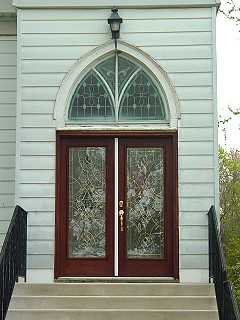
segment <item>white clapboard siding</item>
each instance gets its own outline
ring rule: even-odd
[[[52,183],[53,180],[54,182],[55,176],[55,171],[54,169],[50,170],[49,168],[46,170],[42,169],[32,170],[26,169],[22,169],[20,173],[20,177],[21,183],[33,183],[31,184],[38,183]]]
[[[16,143],[16,78],[17,74],[16,69],[16,53],[17,47],[16,36],[0,36],[0,246],[1,248],[14,209],[15,197],[15,165]]]
[[[8,103],[10,104],[5,104],[1,106],[0,111],[0,117],[15,117],[16,115],[16,105],[14,104],[12,104]]]
[[[43,240],[41,239],[50,240],[54,241],[54,226],[49,226],[43,225],[45,226],[29,226],[28,229],[28,240]]]
[[[121,39],[137,46],[155,59],[168,74],[174,85],[180,102],[181,116],[179,123],[179,176],[180,269],[180,274],[186,281],[197,279],[204,281],[207,277],[208,258],[207,241],[207,211],[215,201],[215,185],[216,179],[214,169],[215,164],[214,149],[214,104],[213,73],[215,62],[213,54],[214,50],[213,45],[214,34],[211,8],[133,9],[124,8],[119,12],[124,21],[121,27]],[[28,274],[34,279],[33,270],[53,270],[54,244],[55,186],[55,123],[53,117],[54,104],[57,93],[66,73],[71,69],[76,61],[91,50],[109,40],[111,36],[107,22],[111,10],[99,9],[64,10],[56,9],[21,10],[21,86],[21,120],[19,138],[19,180],[18,191],[20,204],[29,212],[28,251]],[[6,95],[0,101],[11,97]]]
[[[212,53],[210,45],[183,46],[173,46],[169,47],[168,45],[159,47],[160,46],[140,46],[145,51],[147,51],[158,60],[172,59],[177,60],[194,58],[195,59],[206,59],[211,58]],[[24,47],[22,50],[22,55],[24,60],[39,60],[37,59],[46,60],[51,59],[64,60],[65,58],[69,60],[76,60],[90,50],[95,48],[96,45],[88,46],[81,46],[77,47],[73,46],[69,46],[63,47],[64,46],[44,47]],[[106,37],[105,41],[109,40]]]
[[[180,268],[183,269],[193,269],[198,268],[196,269],[202,268],[206,268],[207,264],[208,266],[209,258],[207,254],[203,255],[198,254],[192,255],[181,255],[180,264]]]
[[[211,169],[208,170],[203,168],[193,169],[185,168],[187,169],[183,169],[179,170],[179,180],[180,180],[182,184],[187,183],[210,183],[208,182],[214,183],[215,180],[214,173]]]
[[[19,201],[20,205],[25,208],[26,208],[28,212],[31,211],[39,212],[50,211],[54,212],[55,206],[55,200],[54,198],[38,197],[33,198],[27,197],[26,198],[22,197],[21,198]]]
[[[157,61],[163,68],[169,72],[176,72],[174,73],[181,72],[189,72],[187,73],[196,72],[200,72],[198,73],[207,72],[212,72],[213,66],[213,64],[212,59],[195,59],[197,60],[189,59],[191,60],[185,59],[181,59],[181,61],[177,60],[178,59],[172,60],[167,59],[163,60],[157,60]]]
[[[16,92],[13,88],[12,90],[14,91],[1,92],[0,99],[0,103],[1,105],[6,104],[16,104]]]
[[[22,100],[29,101],[55,101],[57,92],[58,92],[58,87],[50,87],[46,86],[40,87],[34,87],[28,86],[30,87],[23,87],[22,90]]]
[[[202,114],[200,115],[195,113],[191,114],[193,113],[185,114],[187,113],[182,113],[181,118],[179,122],[179,127],[182,128],[189,128],[193,127],[195,128],[212,127],[214,119],[214,115],[212,114]]]
[[[214,197],[209,196],[203,197],[198,196],[194,198],[183,197],[179,199],[179,205],[180,211],[184,211],[182,210],[193,212],[191,211],[200,212],[206,212],[206,214],[208,209],[209,209],[212,204],[214,200]],[[191,239],[191,227],[188,232],[189,232],[189,236]],[[207,234],[206,232],[206,236],[207,238]]]
[[[170,77],[175,85],[176,86],[182,86],[184,82],[184,85],[189,87],[196,86],[211,86],[213,81],[213,77],[211,72],[206,73],[202,72],[200,77],[199,74],[200,73],[181,73],[169,74]]]
[[[0,172],[1,182],[8,181],[15,181],[15,168],[9,168],[11,163],[10,160],[8,163],[7,160],[8,157],[6,157],[6,159],[4,158],[3,164],[1,160],[0,163]],[[12,159],[12,157],[10,157],[8,158]],[[3,158],[2,156],[1,159]],[[2,208],[1,209],[2,211]]]
[[[53,198],[54,196],[55,190],[55,186],[52,184],[48,184],[44,183],[42,184],[22,184],[20,188],[20,192],[23,198],[24,197],[35,198],[39,197],[46,198]]]
[[[0,63],[0,78],[3,79],[14,79],[16,76],[16,66],[11,66],[1,65]]]
[[[21,131],[21,139],[24,143],[24,141],[45,142],[55,142],[55,129],[53,128],[45,128],[44,132],[41,128],[23,128]],[[30,141],[29,139],[30,136]]]
[[[55,155],[55,144],[51,142],[36,142],[30,141],[32,142],[22,142],[20,149],[20,154],[23,155],[46,155]]]
[[[213,114],[213,105],[212,100],[198,100],[192,99],[194,100],[187,100],[181,101],[181,108],[182,112],[181,113],[182,115],[187,114],[198,114],[198,117],[201,118],[205,113],[208,117],[209,114]]]
[[[7,179],[8,174],[7,170],[11,170],[14,169],[15,161],[15,157],[14,157],[11,155],[2,154],[0,158],[0,168],[2,168],[1,177],[1,181],[4,181],[3,177],[5,177],[6,180],[12,181],[9,176],[9,179]],[[6,172],[3,171],[6,170]]]
[[[214,137],[213,134],[213,132],[211,128],[205,128],[207,127],[201,128],[182,128],[180,132],[179,133],[179,142],[187,142],[206,141],[210,141],[212,142]]]
[[[35,255],[28,254],[27,263],[27,268],[32,269],[36,269],[41,268],[45,269],[46,268],[52,268],[54,262],[54,258],[52,254],[46,255],[37,254]]]
[[[191,183],[187,184],[181,184],[179,187],[179,196],[182,197],[190,197],[188,198],[196,197],[203,198],[211,196],[214,197],[214,193],[213,184],[201,183],[203,184],[197,183]]]
[[[24,34],[22,41],[22,45],[25,47],[41,47],[74,46],[78,43],[82,46],[97,45],[100,41],[102,42],[106,41],[106,34],[99,34],[97,38],[96,38],[95,34],[66,34],[63,38],[62,34],[47,34],[39,34],[38,38],[32,39],[32,34]],[[157,42],[161,43],[161,46],[168,45],[170,40],[171,40],[173,46],[182,45],[211,45],[212,36],[211,32],[203,31],[197,32],[186,32],[181,34],[181,37],[179,37],[179,33],[175,32],[169,33],[142,33],[141,38],[137,40],[141,46],[155,46]],[[125,34],[125,36],[130,43],[136,43],[136,34],[134,33],[132,34]]]
[[[208,241],[206,240],[192,240],[190,241],[186,240],[182,240],[180,246],[180,254],[188,254],[186,255],[192,254],[202,254],[207,255],[208,253]]]
[[[47,60],[36,60],[38,61],[32,60],[22,60],[22,74],[26,73],[30,75],[31,74],[42,74],[42,75],[46,73],[48,74],[55,73],[66,73],[72,66],[76,61],[74,59],[70,60],[60,60],[62,61],[49,59]]]
[[[179,146],[179,153],[180,157],[182,155],[212,155],[214,150],[213,149],[213,145],[212,141],[197,141],[193,144],[194,143],[186,141],[188,142],[183,141]]]
[[[0,142],[0,156],[3,155],[1,156],[11,155],[15,156],[15,148],[16,150],[15,142],[10,142],[4,141],[6,142]]]
[[[22,106],[21,104],[22,110],[22,114],[31,114],[35,115],[46,114],[52,115],[53,113],[53,105],[52,101],[44,101],[38,100],[34,101],[28,100],[30,101],[22,101]],[[53,127],[52,130],[54,129]]]
[[[55,157],[51,156],[38,156],[32,155],[30,156],[21,156],[20,163],[20,168],[24,170],[30,170],[34,169],[41,170],[51,170],[55,169]]]
[[[16,117],[12,116],[2,116],[0,119],[0,126],[1,130],[15,130],[16,126]]]
[[[22,60],[22,73],[32,74],[36,74],[65,73],[70,70],[69,69],[77,61],[73,59],[67,60],[63,60],[59,61],[59,59],[52,60],[50,59],[38,60],[39,61],[31,60]],[[200,72],[198,73],[207,72],[212,72],[213,65],[212,63],[212,59],[197,59],[195,60],[181,59],[181,64],[180,61],[167,59],[163,60],[158,60],[156,59],[159,64],[166,70],[170,73],[174,72],[177,73],[181,73],[181,72],[185,73]]]
[[[49,225],[54,226],[55,218],[55,216],[53,212],[49,212],[45,211],[41,212],[35,212],[29,211],[28,214],[28,225],[31,226],[36,226],[36,224],[45,225]]]
[[[23,10],[22,15],[22,21],[33,21],[31,20],[40,21],[55,21],[59,20],[64,21],[84,19],[95,20],[105,20],[110,16],[109,12],[105,9],[100,9],[96,10],[86,9],[76,10],[59,10],[61,9],[48,10],[48,11],[41,9],[34,11]],[[152,10],[140,9],[133,8],[135,9],[130,9],[124,10],[124,15],[122,15],[123,9],[121,9],[121,15],[124,19],[133,20],[138,20],[144,16],[145,19],[179,19],[177,18],[187,19],[198,18],[196,19],[207,18],[211,18],[211,11],[207,8],[185,8],[176,10],[168,9],[154,10],[154,18]]]
[[[200,226],[198,225],[206,226],[208,223],[208,217],[206,213],[204,212],[187,212],[181,211],[179,218],[180,220],[180,225],[192,225]]]
[[[24,74],[22,77],[22,85],[23,87],[28,86],[29,88],[29,81],[31,81],[31,85],[33,87],[41,87],[45,86],[50,87],[54,87],[59,86],[65,74],[63,73],[53,73],[49,74],[46,74],[45,77],[41,74],[34,74],[30,75],[28,74]]]
[[[48,254],[52,255],[52,253],[54,249],[54,241],[47,240],[41,241],[29,240],[28,243],[28,254]]]
[[[214,161],[214,157],[210,155],[204,155],[200,156],[198,155],[194,156],[190,155],[192,156],[184,155],[186,156],[179,156],[178,164],[179,166],[179,171],[184,169],[187,170],[192,170],[188,172],[191,173],[191,171],[198,169],[205,169],[209,171],[208,169],[214,169],[214,165],[215,165]],[[204,175],[204,171],[202,174]],[[180,181],[179,181],[180,183],[182,182]]]
[[[53,116],[49,114],[25,114],[23,115],[22,116],[22,127],[27,127],[25,128],[31,127],[52,128],[54,124],[53,120]],[[43,95],[45,94],[43,93],[42,93]]]
[[[211,26],[212,21],[211,18],[198,19],[197,24],[195,19],[190,19],[180,18],[174,19],[174,24],[172,19],[160,19],[154,19],[154,24],[152,19],[141,19],[141,29],[139,29],[139,23],[134,20],[126,19],[121,27],[122,37],[124,36],[124,33],[144,33],[149,32],[153,33],[160,32],[165,32],[169,33],[174,32],[188,32],[199,31],[206,32],[211,30],[212,24]],[[92,20],[84,20],[69,20],[68,23],[63,23],[63,20],[49,21],[24,21],[24,24],[22,26],[22,33],[27,34],[42,34],[46,33],[55,34],[71,34],[75,33],[92,34],[109,34],[109,27],[105,20],[100,21]],[[122,16],[124,16],[124,9],[122,12]]]

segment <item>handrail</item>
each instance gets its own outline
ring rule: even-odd
[[[12,294],[14,288],[15,282],[18,282],[18,277],[22,277],[26,280],[26,253],[27,231],[27,212],[19,206],[16,206],[4,241],[2,249],[0,253],[0,303],[1,307],[0,316],[0,320],[4,320],[6,315]]]
[[[214,282],[219,315],[219,320],[240,320],[240,315],[233,288],[231,281],[227,280],[227,272],[220,234],[219,225],[217,218],[215,207],[212,205],[208,213],[209,240],[209,282]]]

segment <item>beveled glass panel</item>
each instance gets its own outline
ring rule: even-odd
[[[103,82],[92,69],[83,79],[78,86],[75,91],[72,97],[70,104],[68,118],[71,120],[91,120],[98,121],[111,120],[115,119],[114,103],[113,102],[110,94],[107,88]]]
[[[162,94],[147,74],[141,69],[133,78],[125,90],[120,102],[119,115],[119,121],[126,121],[139,120],[137,121],[146,120],[163,120],[166,118],[164,102],[161,95]]]
[[[127,252],[128,258],[164,258],[164,150],[160,147],[155,147],[151,148],[127,148],[127,214]]]
[[[68,257],[105,257],[106,253],[106,234],[105,230],[106,212],[106,151],[105,147],[71,147],[69,150],[69,204],[68,237]]]

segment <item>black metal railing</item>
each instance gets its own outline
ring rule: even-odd
[[[220,234],[219,225],[216,213],[215,207],[212,205],[208,213],[209,231],[209,282],[214,282],[219,315],[219,320],[240,320],[240,315],[234,292],[233,287],[231,281],[227,280],[227,272],[223,250],[222,245]]]
[[[0,320],[4,320],[7,312],[13,290],[16,281],[18,281],[18,277],[22,277],[26,280],[26,252],[27,230],[27,212],[20,207],[16,206],[4,241],[2,249],[0,253],[0,306],[1,304]]]

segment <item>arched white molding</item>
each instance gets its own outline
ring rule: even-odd
[[[58,91],[54,107],[54,118],[56,121],[56,129],[64,129],[66,126],[69,103],[75,88],[79,82],[80,79],[92,63],[102,59],[105,56],[115,52],[115,45],[113,39],[89,52],[78,60],[72,67],[65,76]],[[163,88],[168,104],[169,123],[168,126],[169,129],[177,129],[178,125],[178,120],[180,117],[180,104],[173,84],[167,73],[161,67],[152,57],[137,47],[125,42],[121,40],[118,40],[118,50],[128,55],[131,59],[136,60],[150,70],[159,83],[159,85]]]

